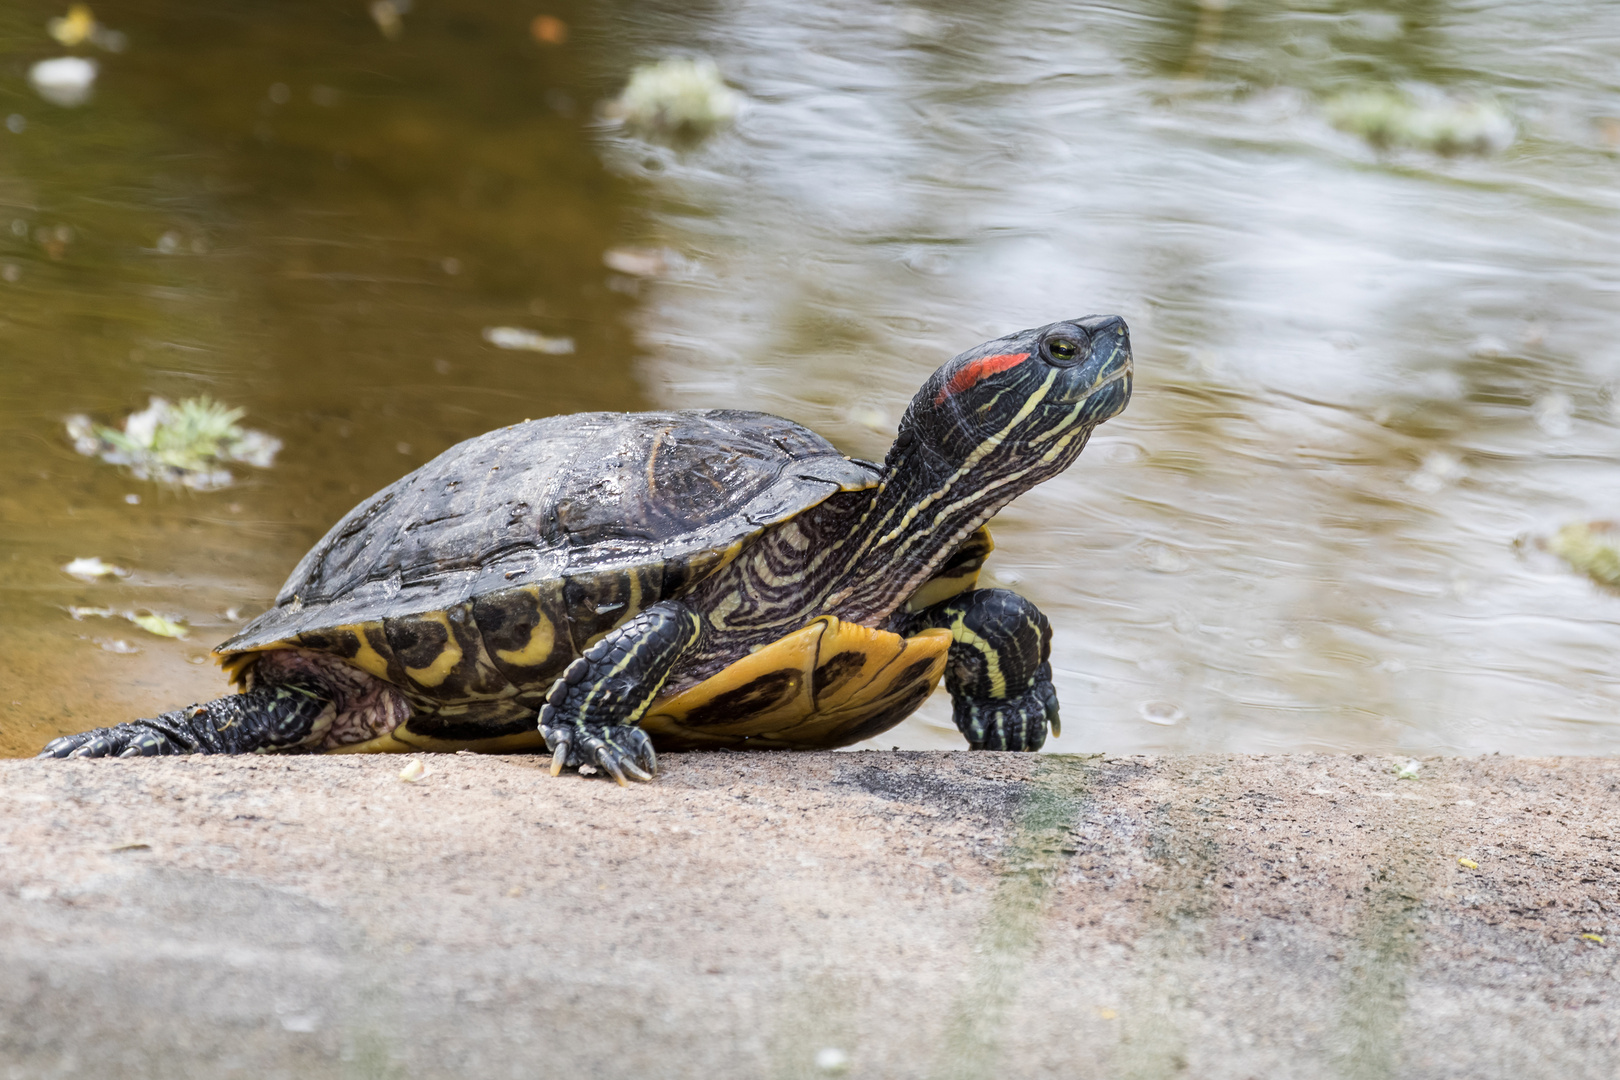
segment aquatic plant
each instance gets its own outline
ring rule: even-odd
[[[1620,589],[1620,544],[1615,537],[1613,525],[1607,522],[1573,523],[1563,526],[1548,542],[1548,549],[1565,560],[1571,567],[1600,584],[1612,589]]]
[[[205,396],[186,399],[175,405],[154,395],[147,408],[131,414],[120,429],[94,423],[87,415],[68,416],[66,430],[77,452],[128,467],[136,477],[202,490],[213,490],[230,485],[233,478],[225,463],[240,463],[269,468],[282,443],[270,435],[242,428],[237,422],[246,414],[242,409],[228,407]]]
[[[734,119],[740,105],[740,96],[724,83],[712,60],[673,58],[636,68],[627,85],[616,100],[605,106],[606,114],[623,122],[625,126],[643,135],[675,139],[699,139],[728,124]]]
[[[1432,92],[1408,91],[1388,85],[1347,91],[1327,100],[1324,113],[1333,125],[1382,149],[1419,149],[1447,155],[1468,153],[1483,154],[1503,150],[1514,140],[1515,125],[1502,108],[1489,100],[1459,100]]]

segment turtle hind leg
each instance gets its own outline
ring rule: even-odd
[[[973,749],[1036,751],[1044,745],[1049,725],[1054,735],[1060,732],[1058,705],[1049,659],[1051,635],[1050,622],[1032,602],[1005,589],[986,589],[967,592],[917,612],[905,623],[908,634],[929,628],[944,628],[953,634],[944,679],[953,700],[953,719]]]
[[[235,754],[297,746],[319,738],[331,724],[335,712],[332,692],[315,678],[296,678],[260,685],[236,695],[168,712],[156,717],[91,730],[53,740],[37,756],[42,758],[127,757],[185,754]]]
[[[658,769],[651,738],[636,725],[669,677],[677,661],[698,640],[703,626],[701,617],[679,602],[666,601],[654,605],[617,627],[573,661],[553,686],[540,713],[540,730],[553,754],[552,773],[556,776],[564,767],[587,765],[603,769],[623,786],[628,778],[649,781]]]

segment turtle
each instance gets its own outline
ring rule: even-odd
[[[1037,751],[1060,723],[1050,661],[1051,625],[1035,604],[1009,589],[976,587],[993,543],[985,524],[1014,497],[1069,467],[1097,426],[1127,406],[1134,376],[1128,328],[1120,316],[1085,316],[1002,336],[965,351],[937,369],[909,404],[882,464],[846,457],[818,433],[770,413],[728,410],[572,414],[522,422],[464,441],[351,509],[299,562],[272,606],[214,651],[237,691],[215,701],[51,740],[40,757],[129,757],[183,753],[453,751],[550,751],[553,776],[567,768],[645,782],[656,774],[658,751],[698,749],[806,749],[848,746],[894,727],[945,681],[956,725],[974,750]]]

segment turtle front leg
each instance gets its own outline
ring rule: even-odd
[[[636,725],[658,695],[681,656],[698,640],[704,623],[698,614],[677,601],[663,601],[648,608],[614,629],[572,662],[551,689],[540,713],[540,730],[553,754],[551,772],[556,776],[566,766],[594,765],[611,774],[621,786],[628,776],[641,781],[651,780],[658,767],[651,738]]]
[[[1044,744],[1049,724],[1054,735],[1061,731],[1050,662],[1051,629],[1047,618],[1031,601],[1005,589],[986,589],[966,592],[913,614],[904,626],[907,634],[930,628],[945,628],[953,634],[944,681],[952,697],[954,721],[973,749],[1036,751]]]
[[[129,757],[186,754],[236,754],[295,746],[319,738],[330,727],[334,714],[332,693],[314,679],[296,679],[257,686],[240,694],[111,727],[94,729],[53,740],[36,756],[43,758]]]

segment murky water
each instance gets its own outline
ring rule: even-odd
[[[38,101],[23,77],[32,61],[64,52],[42,30],[54,7],[19,3],[0,12],[0,111],[26,123],[0,131],[0,437],[7,469],[0,490],[0,750],[28,753],[49,736],[218,693],[206,648],[264,605],[303,550],[354,501],[463,437],[528,416],[595,408],[727,406],[770,409],[812,425],[852,453],[879,457],[913,389],[946,356],[990,336],[1064,316],[1117,311],[1132,323],[1139,367],[1132,408],[1100,431],[1077,467],[1003,512],[991,576],[1040,602],[1054,623],[1064,750],[1320,749],[1603,753],[1620,745],[1620,603],[1536,548],[1535,537],[1620,508],[1620,9],[1582,4],[1301,4],[973,5],[548,5],[571,31],[562,45],[535,41],[527,7],[420,0],[388,41],[363,7],[145,4],[105,17],[129,37],[125,53],[105,54],[94,100],[71,111]],[[246,423],[287,443],[275,466],[218,493],[174,493],[72,453],[60,424],[73,411],[114,419],[147,401],[203,392],[250,410]],[[637,63],[672,54],[712,55],[748,103],[736,127],[694,150],[670,151],[599,129],[590,111]],[[1345,95],[1394,86],[1438,107],[1479,102],[1509,133],[1485,154],[1375,147],[1327,120]],[[190,620],[192,637],[169,642],[120,621],[70,618],[72,604],[146,609]],[[942,694],[883,745],[959,746]],[[480,337],[495,324],[575,339],[572,357],[497,350]],[[669,250],[664,271],[645,278],[607,270],[602,252],[625,243]],[[92,554],[133,570],[122,582],[83,585],[59,567]]]

